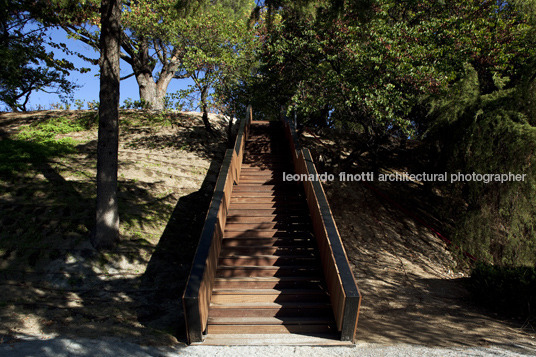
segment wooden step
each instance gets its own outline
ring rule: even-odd
[[[254,180],[261,180],[278,179],[283,179],[283,172],[276,172],[265,170],[260,170],[258,171],[248,171],[250,172],[241,171],[241,175],[239,177],[239,182],[241,181]]]
[[[279,191],[280,192],[268,191],[257,191],[253,190],[245,191],[237,192],[239,191],[233,189],[232,198],[265,198],[269,197],[281,199],[282,197],[289,198],[299,197],[296,191],[291,191],[287,190],[287,192],[283,192]]]
[[[295,289],[291,288],[281,289],[255,289],[235,288],[231,289],[227,288],[213,288],[213,295],[223,295],[227,296],[230,295],[234,296],[238,295],[243,296],[252,296],[256,295],[269,296],[288,296],[292,297],[302,295],[306,295],[311,297],[311,299],[318,298],[321,300],[325,297],[328,297],[325,291],[319,288],[309,289]],[[242,303],[240,302],[230,301],[229,303]],[[218,302],[213,301],[214,305]],[[254,304],[258,301],[253,301]]]
[[[291,246],[287,247],[267,246],[236,246],[234,247],[223,247],[221,251],[221,256],[247,255],[254,256],[261,255],[284,256],[290,256],[294,255],[315,257],[316,253],[314,247],[295,247]]]
[[[265,146],[260,147],[252,148],[247,148],[244,153],[244,159],[255,159],[256,161],[273,160],[278,160],[286,163],[289,161],[289,157],[286,155],[282,155],[282,153],[273,151],[274,148]],[[263,152],[269,150],[271,152]]]
[[[280,153],[272,153],[258,152],[254,150],[246,148],[245,152],[244,153],[244,159],[253,158],[259,160],[270,160],[275,159],[286,162],[289,160],[289,157]]]
[[[285,160],[276,161],[264,160],[249,160],[249,162],[248,163],[246,158],[240,167],[245,168],[253,168],[266,167],[285,168],[288,170],[293,169],[293,168],[290,163],[290,159],[289,161]]]
[[[233,188],[233,195],[235,197],[241,193],[250,192],[254,192],[258,193],[265,192],[278,194],[279,193],[287,193],[293,192],[296,188],[295,184],[291,183],[281,183],[276,185],[272,184],[263,185],[255,184],[239,184]]]
[[[263,185],[270,184],[275,184],[288,182],[289,181],[284,181],[282,175],[281,176],[277,175],[245,175],[247,176],[241,175],[238,181],[238,184],[254,184],[258,185],[265,184]]]
[[[260,170],[241,170],[240,173],[239,182],[245,177],[247,177],[251,179],[259,179],[278,178],[283,179],[283,173],[286,174],[292,173],[292,171],[279,170],[277,171],[258,169]]]
[[[223,239],[230,238],[290,238],[288,239],[297,238],[313,238],[312,232],[308,231],[296,231],[294,232],[275,229],[273,230],[255,230],[233,231],[225,231],[223,235]]]
[[[283,173],[287,174],[291,174],[293,172],[289,172],[279,171],[280,172],[269,170],[245,170],[245,169],[240,171],[240,179],[250,178],[254,179],[263,178],[270,178],[268,177],[277,178],[283,178]]]
[[[239,180],[239,184],[243,185],[244,184],[266,185],[275,185],[283,183],[287,181],[283,181],[282,177],[274,178],[273,177],[267,178],[250,178],[252,177],[246,178],[242,178],[242,176]]]
[[[226,238],[222,240],[222,247],[231,247],[252,245],[255,246],[263,246],[268,247],[272,246],[279,247],[302,247],[307,248],[312,247],[316,247],[316,243],[313,239],[299,238],[294,239],[282,238]]]
[[[255,144],[259,145],[262,144],[268,144],[268,145],[272,144],[272,140],[266,135],[260,135],[258,136],[249,136],[247,140],[245,141],[246,145],[247,149],[248,148]]]
[[[306,210],[307,206],[305,202],[300,202],[295,200],[293,201],[289,201],[283,202],[279,201],[275,202],[231,202],[229,209],[261,209],[284,208],[300,208]]]
[[[308,216],[300,215],[285,215],[283,216],[275,214],[267,214],[263,216],[228,215],[227,219],[227,223],[268,223],[275,222],[279,224],[310,224],[310,220],[307,219]]]
[[[247,216],[261,216],[263,217],[271,215],[278,215],[276,214],[295,216],[304,215],[308,215],[307,210],[302,208],[286,207],[277,207],[279,208],[259,209],[235,209],[233,208],[229,209],[228,214],[232,216],[234,215]]]
[[[329,298],[324,291],[317,289],[285,289],[281,290],[271,289],[244,289],[222,290],[215,289],[212,294],[211,306],[216,306],[224,304],[247,304],[270,303],[278,303],[283,304],[287,302],[329,302]]]
[[[336,333],[335,326],[326,324],[314,325],[310,324],[304,325],[285,324],[279,325],[266,325],[262,324],[256,325],[230,325],[208,324],[207,329],[207,334],[280,334],[284,333],[301,334],[313,334]]]
[[[286,317],[309,316],[321,316],[328,319],[328,323],[332,322],[333,318],[333,313],[330,304],[326,302],[287,302],[281,304],[277,303],[255,304],[235,304],[211,306],[209,312],[209,317]]]
[[[278,158],[264,157],[256,157],[252,155],[249,156],[244,158],[243,161],[243,165],[247,165],[249,164],[253,165],[258,163],[275,165],[279,165],[288,166],[288,164],[287,160],[283,160]]]
[[[289,173],[293,171],[293,168],[289,165],[277,164],[258,162],[253,164],[247,163],[243,163],[242,166],[243,169],[262,170],[266,170],[282,172],[289,172]]]
[[[279,222],[261,223],[237,223],[228,221],[225,227],[225,231],[234,231],[257,230],[284,230],[288,231],[307,230],[311,229],[312,225],[308,223]]]
[[[307,317],[301,316],[289,316],[287,317],[209,317],[208,323],[214,325],[310,325],[329,324],[334,321],[328,317],[322,316],[312,316]]]
[[[294,173],[294,171],[292,170],[284,171],[286,170],[274,170],[264,167],[250,167],[252,166],[246,167],[242,166],[241,169],[241,174],[256,174],[260,173],[269,174],[281,174],[284,172],[290,173]]]
[[[241,171],[241,175],[239,177],[238,183],[250,181],[273,180],[279,180],[283,182],[287,181],[283,181],[283,174],[287,174],[289,173],[284,171],[276,172],[268,172],[265,170],[260,170],[258,171],[248,171],[250,172]]]
[[[291,256],[282,256],[260,255],[250,256],[241,255],[237,256],[220,256],[217,264],[224,266],[293,266],[297,265],[304,266],[319,266],[319,261],[316,257],[295,255]]]
[[[231,289],[235,288],[252,289],[271,289],[294,288],[319,288],[323,286],[321,280],[318,278],[307,276],[290,276],[286,277],[247,277],[225,278],[216,278],[213,287],[215,289]]]
[[[315,242],[313,233],[308,232],[301,235],[280,235],[272,237],[260,237],[253,234],[236,235],[229,237],[224,235],[222,240],[223,244],[225,244],[230,241],[240,241],[248,245],[253,242],[255,246],[256,245],[260,245],[271,246],[273,241],[277,245],[281,244],[288,245],[294,244],[298,245],[301,243],[311,245]]]
[[[237,277],[271,277],[294,276],[317,276],[320,272],[319,268],[315,266],[288,266],[283,267],[271,266],[266,267],[262,266],[242,266],[238,267],[228,266],[218,266],[216,273],[216,277],[222,277],[226,278]]]

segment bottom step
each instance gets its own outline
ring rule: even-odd
[[[328,317],[319,316],[313,317],[300,317],[286,316],[284,317],[209,317],[208,322],[209,325],[281,325],[298,325],[302,326],[309,325],[323,325],[330,326],[333,320]]]
[[[200,345],[227,346],[344,346],[351,347],[355,346],[351,341],[340,341],[340,334],[328,333],[326,334],[297,334],[293,335],[289,334],[217,334],[207,335],[204,341]]]
[[[252,325],[248,324],[240,325],[214,325],[209,323],[207,327],[207,335],[214,334],[278,334],[289,333],[293,334],[308,333],[336,333],[335,326],[323,324],[315,325],[310,324],[304,325]]]

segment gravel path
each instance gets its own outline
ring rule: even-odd
[[[529,349],[518,346],[451,348],[435,348],[403,344],[390,346],[384,346],[376,344],[361,343],[353,347],[317,347],[301,346],[297,347],[289,346],[220,346],[161,347],[143,346],[114,339],[104,339],[100,340],[84,339],[53,338],[47,340],[29,339],[0,344],[0,355],[9,357],[36,356],[72,357],[85,356],[128,356],[135,357],[158,356],[163,357],[186,356],[216,356],[220,357],[253,356],[356,356],[364,357],[369,356],[513,356],[536,356],[536,349]]]

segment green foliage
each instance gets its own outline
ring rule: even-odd
[[[427,136],[433,136],[444,135],[449,126],[459,121],[464,119],[468,112],[475,108],[480,102],[480,95],[478,75],[475,69],[471,65],[466,64],[464,69],[465,73],[463,77],[450,88],[448,92],[440,96],[434,97],[429,103],[428,119],[430,122],[427,131],[422,135]]]
[[[423,96],[440,95],[465,74],[465,64],[471,64],[477,73],[482,93],[489,93],[496,89],[493,77],[517,79],[521,67],[534,51],[532,46],[534,39],[524,17],[512,6],[492,2],[454,1],[445,2],[431,1],[395,1],[383,0],[357,3],[322,1],[304,3],[315,4],[316,12],[298,10],[293,2],[285,1],[272,2],[271,21],[267,24],[259,17],[261,25],[260,37],[263,41],[261,79],[260,84],[265,88],[274,89],[273,107],[284,106],[298,113],[298,118],[310,125],[336,126],[370,135],[384,135],[388,132],[406,136],[415,134],[419,127],[428,125],[421,117],[411,117]]]
[[[169,0],[123,2],[122,21],[122,59],[130,65],[140,87],[140,97],[150,104],[151,109],[163,110],[166,104],[164,100],[169,82],[175,78],[192,78],[203,87],[214,87],[222,78],[221,73],[232,73],[236,77],[239,73],[236,58],[246,59],[244,43],[251,40],[251,36],[247,37],[247,20],[255,3],[251,0],[185,1]],[[98,50],[99,46],[99,32],[98,27],[87,25],[97,25],[99,21],[97,14],[99,1],[88,1],[76,6],[70,1],[57,0],[57,9],[65,23],[61,25],[71,36],[80,40]],[[251,55],[248,60],[254,60]]]
[[[454,86],[448,95],[432,103],[430,115],[435,123],[427,134],[429,139],[439,140],[442,149],[436,160],[441,161],[440,165],[452,172],[473,173],[503,173],[526,174],[526,181],[498,182],[461,182],[451,185],[450,189],[465,202],[466,206],[457,208],[458,219],[453,234],[453,240],[461,247],[482,261],[502,266],[532,265],[536,264],[536,231],[534,225],[536,218],[536,205],[533,198],[536,194],[536,161],[533,154],[536,148],[536,128],[529,123],[529,118],[517,103],[523,95],[522,87],[498,90],[482,96],[476,71],[468,66],[466,77]]]
[[[180,70],[189,73],[195,84],[179,94],[180,98],[193,108],[214,107],[221,108],[228,105],[229,94],[229,88],[238,82],[248,77],[255,61],[255,52],[257,44],[253,31],[249,28],[247,22],[254,3],[249,0],[240,1],[221,1],[201,8],[181,24],[180,33],[185,35],[179,43],[179,47],[183,48],[184,55]]]
[[[536,274],[536,268],[532,267],[500,267],[484,264],[478,264],[472,271],[468,286],[477,302],[485,304],[494,311],[511,315],[525,319],[532,319],[536,318]]]
[[[51,158],[71,153],[74,151],[73,140],[37,140],[9,139],[4,139],[0,141],[0,175],[10,176],[23,173],[33,164],[38,164]]]
[[[93,110],[98,110],[99,106],[99,102],[97,101],[91,100],[93,101],[88,101],[87,103],[88,109]]]
[[[74,105],[76,106],[77,110],[82,110],[85,104],[85,101],[83,100],[77,99],[75,100],[74,101]]]
[[[142,99],[133,101],[130,97],[124,100],[122,108],[127,109],[149,109],[151,105],[151,104],[142,98]]]
[[[536,205],[533,199],[536,194],[536,164],[533,154],[536,148],[536,129],[525,122],[525,117],[520,113],[500,107],[494,110],[488,107],[493,103],[488,103],[477,117],[476,121],[470,125],[453,158],[460,160],[459,166],[466,172],[527,174],[527,179],[521,182],[491,183],[472,182],[465,184],[466,199],[469,205],[466,213],[457,228],[455,238],[462,246],[483,260],[501,265],[536,265],[536,231],[534,225],[536,221]]]
[[[70,137],[57,138],[57,135],[62,134],[66,134],[74,132],[86,130],[86,128],[80,121],[76,121],[63,117],[59,117],[48,120],[34,123],[22,129],[17,135],[17,139],[20,140],[31,141],[43,144],[50,143],[63,145],[66,147],[76,145],[76,141]]]
[[[75,69],[71,62],[54,58],[54,53],[46,51],[45,44],[54,45],[54,43],[47,40],[46,31],[47,25],[35,20],[41,18],[46,11],[41,2],[37,2],[22,0],[8,0],[2,2],[0,9],[0,28],[2,32],[0,39],[0,55],[2,62],[0,69],[0,101],[4,103],[13,111],[26,111],[29,97],[33,92],[42,91],[50,93],[69,94],[77,87],[67,79],[68,72]]]

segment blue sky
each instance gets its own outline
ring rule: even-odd
[[[73,99],[80,99],[87,103],[89,101],[98,101],[99,95],[99,87],[98,66],[95,66],[73,55],[71,56],[67,55],[60,50],[50,49],[54,52],[56,58],[64,58],[69,60],[78,68],[84,67],[91,68],[91,71],[83,74],[73,71],[68,78],[80,86],[74,93]],[[98,58],[98,54],[89,46],[78,40],[69,39],[63,30],[51,30],[51,36],[55,42],[66,44],[70,50],[82,53],[86,56],[92,58]],[[28,107],[30,110],[37,109],[39,105],[45,109],[50,109],[51,105],[60,102],[60,97],[56,94],[49,94],[42,92],[36,92],[31,95]],[[135,100],[139,99],[138,85],[134,77],[121,81],[120,94],[120,106],[128,98]],[[168,93],[173,93],[180,89],[185,89],[192,81],[189,79],[177,79],[172,80],[168,88]],[[121,60],[121,77],[132,73],[130,66],[125,62]],[[76,109],[73,105],[71,109]]]

